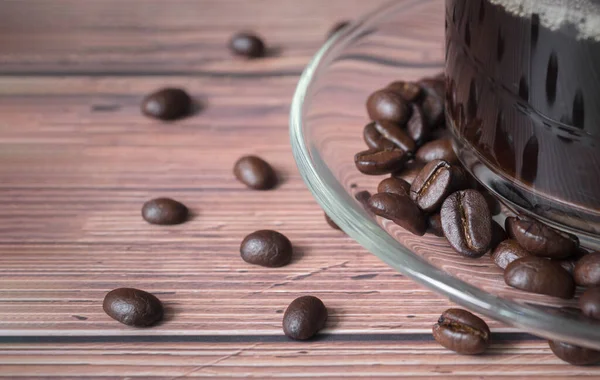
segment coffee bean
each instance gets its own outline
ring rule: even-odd
[[[583,314],[591,318],[600,320],[600,287],[596,287],[592,288],[588,288],[581,296],[579,300],[579,306],[581,309]]]
[[[373,175],[377,175],[386,174],[401,169],[403,165],[407,160],[408,158],[405,152],[399,149],[391,150],[383,150],[372,149],[360,152],[355,155],[355,163],[358,170],[364,174]]]
[[[403,98],[396,93],[389,90],[383,89],[371,94],[367,101],[367,111],[369,116],[373,121],[394,123],[401,126],[405,125],[411,115],[411,109]]]
[[[492,233],[491,215],[486,202],[482,195],[478,192],[470,189],[456,192],[449,196],[443,203],[441,210],[442,225],[444,233],[450,244],[456,251],[465,256],[474,258],[479,257],[486,253],[491,245]]]
[[[392,150],[396,147],[394,143],[388,140],[378,132],[377,128],[375,126],[377,122],[371,122],[364,127],[363,134],[363,138],[365,142],[370,149],[385,150]]]
[[[493,260],[499,268],[505,269],[511,262],[523,257],[529,256],[529,253],[525,250],[514,240],[510,239],[501,242],[496,248],[493,252]]]
[[[430,89],[440,98],[444,99],[446,95],[445,80],[444,78],[431,77],[429,78],[424,78],[418,81],[418,84],[423,88]]]
[[[380,193],[393,193],[404,196],[409,195],[410,189],[410,184],[402,179],[391,177],[385,179],[379,183],[377,191]]]
[[[558,264],[544,258],[529,255],[518,259],[510,263],[506,268],[504,274],[504,278],[507,285],[532,293],[543,294],[566,299],[572,298],[575,290],[575,286],[572,276]]]
[[[331,38],[331,37],[339,31],[347,27],[350,23],[350,21],[345,20],[337,22],[328,32],[327,35],[327,39]]]
[[[600,286],[600,252],[593,252],[579,259],[575,267],[574,272],[574,279],[577,285],[591,287]]]
[[[419,102],[423,93],[421,87],[417,84],[413,82],[398,81],[394,81],[385,88],[394,92],[401,96],[406,102]]]
[[[256,58],[263,57],[266,53],[266,48],[264,43],[261,38],[256,35],[249,33],[242,32],[234,35],[231,39],[229,43],[229,48],[234,54],[248,58]]]
[[[424,99],[421,105],[423,112],[425,123],[431,128],[435,128],[443,124],[445,116],[444,111],[444,96],[439,96],[434,88],[427,86],[422,86],[424,93]]]
[[[501,206],[499,201],[497,200],[495,196],[488,191],[480,188],[482,186],[478,186],[477,188],[484,197],[485,198],[488,205],[488,207],[492,215],[496,215],[500,214],[501,210]]]
[[[428,142],[419,148],[417,152],[415,157],[419,160],[423,162],[429,162],[435,160],[443,160],[451,164],[457,164],[459,161],[452,147],[451,139],[441,139]]]
[[[324,212],[324,216],[326,221],[328,225],[334,229],[339,230],[341,230],[339,226],[325,213]]]
[[[429,232],[436,236],[440,237],[444,237],[444,235],[441,222],[441,217],[440,213],[436,213],[431,215],[430,215],[428,219],[428,228],[427,232]]]
[[[405,164],[403,169],[392,174],[395,178],[399,178],[404,180],[410,184],[412,184],[417,176],[425,165],[422,161],[412,160]]]
[[[398,148],[410,155],[414,154],[416,147],[415,141],[411,139],[405,131],[399,126],[389,122],[381,121],[375,123],[375,127],[380,134],[386,139],[394,144]]]
[[[413,111],[411,117],[407,123],[406,128],[407,133],[410,138],[415,142],[417,146],[421,146],[423,144],[429,139],[430,135],[430,128],[424,121],[424,117],[421,108],[414,104],[410,104]]]
[[[250,188],[257,190],[268,190],[274,188],[277,184],[277,176],[271,165],[259,157],[255,156],[244,156],[235,163],[233,173],[238,180]]]
[[[136,327],[145,327],[150,326],[160,321],[163,316],[163,306],[159,299],[150,293],[140,290],[132,288],[118,288],[107,293],[103,302],[103,309],[107,315],[123,324]]]
[[[578,242],[575,238],[551,228],[533,219],[524,216],[508,217],[505,222],[506,231],[510,237],[516,240],[519,244],[533,255],[543,257],[558,259],[566,258],[572,255],[578,247]]]
[[[282,234],[278,232],[270,230],[259,230],[248,235],[242,242],[240,248],[240,253],[243,260],[247,263],[272,268],[285,266],[291,262],[293,251],[292,245],[288,238]]]
[[[181,118],[190,114],[192,107],[192,99],[183,89],[175,88],[164,88],[146,96],[141,105],[141,110],[144,115],[161,120],[173,120]]]
[[[180,224],[186,221],[188,217],[188,210],[186,206],[170,198],[158,198],[145,202],[142,208],[142,218],[151,224],[162,225],[171,225]]]
[[[492,241],[490,245],[490,253],[503,241],[508,239],[508,236],[504,230],[502,226],[492,219]]]
[[[448,309],[442,314],[432,330],[434,339],[444,347],[460,354],[473,355],[482,353],[487,349],[490,344],[491,338],[491,333],[487,324],[480,318],[465,310],[459,309]]]
[[[372,211],[371,211],[369,206],[369,202],[368,202],[371,196],[371,193],[367,191],[360,191],[355,194],[355,198],[363,207],[369,214],[373,215]]]
[[[391,193],[379,193],[372,196],[368,202],[371,211],[377,215],[390,220],[414,234],[419,236],[423,236],[427,228],[427,221],[424,215],[418,207],[413,203],[408,195],[403,196]]]
[[[312,338],[320,330],[324,328],[328,317],[327,308],[319,298],[312,296],[303,296],[296,299],[289,305],[284,314],[283,319],[283,331],[287,337],[297,340],[306,340]]]
[[[562,360],[573,365],[585,366],[586,365],[592,365],[600,362],[600,351],[590,349],[573,345],[569,343],[556,341],[548,341],[550,348],[555,355]]]
[[[575,250],[573,255],[566,259],[552,260],[559,264],[572,276],[574,276],[575,268],[579,260],[584,256],[588,254],[586,250],[580,247]]]
[[[419,174],[412,183],[410,191],[411,199],[426,213],[434,212],[439,209],[441,205],[450,193],[465,187],[465,175],[461,168],[452,166],[446,162],[441,160],[435,160],[426,164]]]

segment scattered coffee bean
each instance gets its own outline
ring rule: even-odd
[[[492,241],[490,247],[490,253],[503,241],[508,239],[508,236],[504,230],[502,226],[492,219]]]
[[[243,260],[247,263],[272,268],[285,266],[291,262],[293,251],[292,245],[288,238],[282,234],[278,232],[270,230],[259,230],[248,235],[242,242],[240,248],[240,253]]]
[[[394,144],[398,148],[402,150],[406,153],[410,155],[414,154],[416,147],[415,141],[410,138],[406,132],[399,126],[389,122],[381,121],[375,123],[375,127],[380,134],[386,139]]]
[[[415,142],[418,147],[424,144],[429,138],[430,133],[430,129],[428,125],[423,121],[424,119],[421,108],[414,104],[410,104],[413,111],[411,117],[407,123],[406,128],[407,133],[410,138]]]
[[[387,174],[400,169],[407,160],[407,154],[403,151],[398,149],[392,150],[381,150],[372,149],[360,152],[355,155],[355,163],[358,170],[364,174],[373,175],[378,175]]]
[[[595,287],[593,288],[589,288],[580,296],[579,303],[582,313],[588,317],[595,319],[600,319],[600,287]]]
[[[442,225],[444,233],[450,244],[456,251],[465,256],[474,258],[479,257],[486,253],[491,245],[492,233],[491,215],[486,202],[482,195],[478,192],[474,190],[456,191],[444,201],[441,210]]]
[[[229,45],[230,50],[236,55],[241,56],[248,58],[256,58],[263,57],[266,53],[266,48],[264,43],[262,39],[256,35],[250,33],[246,33],[242,32],[234,35],[231,39]]]
[[[600,252],[594,252],[589,254],[588,254],[578,260],[574,270],[574,279],[577,285],[591,287],[600,286]]]
[[[445,115],[444,112],[444,97],[440,97],[437,93],[435,89],[428,86],[422,86],[424,93],[424,99],[421,106],[423,111],[424,119],[429,128],[435,128],[443,124]]]
[[[423,78],[418,82],[421,87],[432,90],[436,95],[442,99],[444,99],[446,95],[445,82],[445,78],[431,77],[429,78]]]
[[[103,309],[107,315],[123,324],[136,327],[145,327],[150,326],[160,321],[163,316],[163,306],[159,299],[150,293],[140,290],[132,288],[118,288],[107,293],[103,302]]]
[[[180,224],[186,221],[188,217],[188,210],[186,206],[181,203],[169,198],[158,198],[145,202],[142,208],[142,218],[151,224],[162,225],[171,225]]]
[[[566,299],[572,298],[575,290],[575,285],[573,279],[566,270],[556,263],[541,257],[533,256],[527,256],[518,259],[510,263],[506,268],[504,274],[504,278],[507,285],[532,293],[543,294]]]
[[[459,309],[449,309],[442,314],[432,330],[434,339],[444,347],[460,354],[471,355],[479,354],[485,351],[490,344],[491,338],[491,333],[487,324],[480,318],[465,310]]]
[[[337,22],[328,32],[327,35],[327,39],[331,38],[331,37],[339,31],[347,27],[350,23],[350,21],[345,20]]]
[[[411,185],[410,194],[411,198],[424,212],[428,213],[437,211],[449,194],[464,187],[465,183],[465,175],[461,168],[452,166],[446,162],[441,160],[435,160],[426,164]]]
[[[144,115],[161,120],[175,120],[189,115],[192,108],[192,99],[184,90],[177,88],[164,88],[149,95],[144,99],[141,106],[141,110]]]
[[[409,195],[410,191],[410,184],[399,178],[391,177],[385,179],[379,183],[377,191],[380,193],[393,193],[404,196]]]
[[[428,219],[428,231],[426,232],[429,232],[436,236],[440,237],[444,237],[444,235],[441,222],[441,217],[440,213],[436,213],[431,215],[430,215]]]
[[[373,121],[394,123],[401,126],[405,125],[411,115],[411,109],[403,98],[396,93],[390,90],[383,89],[371,94],[367,101],[367,111],[369,116]]]
[[[325,213],[324,212],[324,216],[326,221],[328,225],[334,229],[339,230],[341,230],[339,226]]]
[[[566,258],[572,255],[578,247],[578,243],[576,238],[555,230],[533,219],[523,216],[511,217],[506,219],[505,224],[506,230],[509,236],[514,239],[524,248],[533,255],[543,257],[558,259]]]
[[[404,180],[410,184],[412,184],[417,176],[425,165],[422,161],[412,160],[405,164],[403,169],[393,174],[394,178],[399,178]]]
[[[525,250],[514,240],[510,239],[501,242],[496,248],[493,252],[493,260],[499,268],[505,269],[511,262],[523,257],[529,256],[529,253]]]
[[[416,154],[417,159],[423,162],[429,162],[435,160],[443,160],[451,164],[458,164],[458,159],[452,147],[451,139],[441,139],[439,140],[434,140],[425,144],[419,148]]]
[[[277,176],[271,165],[259,157],[255,156],[244,156],[235,163],[233,172],[236,178],[241,182],[250,188],[257,190],[268,190],[274,188],[277,184]]]
[[[590,349],[573,345],[565,342],[553,341],[548,341],[550,348],[557,357],[562,360],[573,365],[585,366],[586,365],[592,365],[600,362],[600,351]]]
[[[416,83],[412,82],[398,81],[394,81],[385,88],[392,91],[399,95],[407,102],[413,103],[414,102],[419,102],[423,93],[422,88]]]
[[[392,150],[395,148],[395,144],[387,139],[379,133],[375,126],[377,122],[371,122],[364,127],[363,134],[363,138],[365,142],[370,149],[385,150]]]
[[[284,314],[283,319],[283,331],[287,337],[297,340],[306,340],[312,338],[320,330],[324,328],[328,317],[327,308],[319,298],[312,296],[303,296],[296,299],[289,305]]]
[[[419,236],[423,236],[427,228],[427,221],[424,215],[418,207],[413,203],[408,195],[403,196],[391,193],[379,193],[372,196],[368,202],[371,211],[377,215],[390,220],[414,234]]]

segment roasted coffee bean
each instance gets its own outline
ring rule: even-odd
[[[591,287],[600,286],[600,252],[593,252],[579,259],[575,267],[574,272],[574,279],[577,285]]]
[[[103,309],[108,316],[126,325],[137,327],[145,327],[150,326],[160,321],[163,316],[163,306],[159,299],[153,295],[145,291],[132,288],[118,288],[107,293],[103,302]]]
[[[574,254],[567,259],[553,260],[558,263],[573,276],[574,276],[575,269],[578,262],[582,257],[588,254],[588,251],[580,247],[575,250]]]
[[[595,287],[593,288],[588,288],[581,296],[579,300],[579,306],[581,309],[582,313],[588,317],[595,319],[600,319],[600,287]]]
[[[383,89],[371,94],[367,101],[367,111],[369,116],[373,121],[394,123],[403,126],[409,119],[411,115],[411,109],[403,98],[396,93],[390,90]]]
[[[431,141],[425,144],[419,148],[416,154],[416,159],[417,159],[423,162],[429,162],[435,160],[443,160],[451,164],[458,164],[458,159],[452,147],[451,139],[440,139]]]
[[[411,117],[407,123],[406,128],[407,133],[410,138],[415,142],[417,146],[421,146],[429,139],[430,135],[430,129],[428,125],[423,121],[424,119],[421,108],[414,104],[410,104],[413,111]]]
[[[287,337],[297,340],[306,340],[311,338],[316,335],[318,331],[324,328],[328,317],[327,308],[319,298],[312,296],[303,296],[296,299],[289,305],[284,314],[283,319],[283,331]]]
[[[421,105],[423,112],[425,122],[429,128],[435,128],[443,124],[445,116],[444,111],[444,96],[440,97],[437,93],[436,90],[428,86],[423,86],[424,96],[423,101]]]
[[[240,253],[243,260],[248,263],[265,267],[281,267],[289,264],[292,258],[293,250],[292,245],[288,238],[282,234],[278,232],[270,230],[259,230],[248,235],[242,242],[240,248]]]
[[[429,232],[436,236],[440,237],[444,237],[444,235],[441,222],[441,217],[440,213],[436,213],[431,215],[428,217],[428,228],[427,232]]]
[[[378,175],[387,174],[397,170],[401,169],[408,158],[407,154],[403,151],[398,149],[390,150],[383,150],[372,149],[360,152],[355,155],[355,163],[358,170],[364,174],[373,175]]]
[[[410,184],[402,179],[391,177],[385,179],[379,183],[377,191],[380,193],[393,193],[404,196],[409,195],[410,191]]]
[[[413,203],[408,195],[403,196],[391,193],[379,193],[372,196],[369,200],[369,206],[371,211],[377,215],[390,220],[414,234],[420,236],[425,234],[427,227],[427,220],[419,208]]]
[[[426,213],[434,212],[439,209],[446,198],[453,192],[461,189],[465,187],[465,175],[461,168],[452,166],[446,162],[441,160],[435,160],[426,164],[419,174],[412,183],[410,191],[411,199]]]
[[[183,89],[175,88],[164,88],[146,96],[141,105],[141,110],[144,115],[161,120],[175,120],[189,115],[192,108],[192,99]]]
[[[331,38],[334,35],[339,31],[347,27],[350,23],[350,21],[345,20],[337,22],[328,32],[327,35],[327,39]]]
[[[243,156],[234,165],[233,173],[237,179],[248,187],[257,190],[268,190],[274,188],[277,184],[277,176],[271,165],[259,157],[255,156]]]
[[[546,257],[556,259],[562,259],[571,256],[576,250],[578,246],[578,242],[575,238],[551,228],[533,219],[523,216],[511,217],[506,219],[505,224],[506,230],[509,236],[514,239],[524,248],[533,255],[542,257]]]
[[[416,149],[416,145],[414,140],[399,126],[389,122],[381,121],[375,123],[375,127],[380,134],[386,139],[394,144],[398,148],[402,150],[409,155],[413,155]]]
[[[501,242],[496,248],[493,252],[493,260],[496,264],[500,268],[504,269],[512,262],[520,258],[525,257],[530,255],[526,250],[524,250],[515,240],[509,239]]]
[[[231,39],[229,43],[229,48],[234,54],[248,58],[256,58],[263,57],[266,53],[266,48],[264,43],[262,39],[256,35],[249,33],[242,32],[234,35]]]
[[[541,257],[533,256],[529,255],[518,259],[510,263],[506,268],[504,274],[504,278],[507,285],[532,293],[543,294],[566,299],[572,298],[575,290],[575,285],[572,277],[559,264]]]
[[[339,226],[325,213],[324,212],[324,216],[326,221],[328,225],[334,229],[339,230],[341,230]]]
[[[446,95],[445,80],[444,78],[431,77],[429,78],[423,78],[418,82],[421,87],[427,88],[433,90],[436,95],[442,99],[444,99]]]
[[[417,176],[425,165],[422,161],[412,160],[405,164],[403,169],[392,174],[395,178],[399,178],[404,180],[410,184],[412,184]]]
[[[169,198],[158,198],[145,202],[142,208],[142,218],[151,224],[162,225],[171,225],[180,224],[186,221],[188,217],[188,210],[186,206],[181,203]]]
[[[398,94],[407,102],[413,103],[414,102],[419,102],[423,93],[422,88],[416,83],[412,82],[398,81],[394,81],[387,86],[387,90],[388,89]]]
[[[478,191],[471,190],[458,191],[449,196],[444,202],[441,209],[441,215],[443,231],[450,244],[456,251],[465,256],[474,258],[479,257],[486,253],[490,247],[492,239],[492,231],[491,216],[486,201]]]
[[[490,245],[490,253],[502,242],[508,239],[508,236],[501,225],[496,222],[496,221],[492,219],[492,241]]]
[[[550,348],[557,357],[562,360],[573,365],[583,366],[588,365],[592,365],[600,362],[600,351],[590,349],[573,345],[569,343],[556,341],[548,341]]]
[[[485,351],[490,344],[491,338],[491,333],[488,326],[482,319],[467,311],[462,309],[448,309],[442,314],[432,330],[434,339],[444,347],[460,354],[471,355],[479,354]]]
[[[378,132],[377,128],[375,126],[377,122],[371,122],[364,127],[363,134],[363,138],[365,142],[370,149],[385,150],[392,150],[396,147],[394,143],[388,140]]]

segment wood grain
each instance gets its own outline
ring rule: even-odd
[[[419,286],[387,267],[342,233],[329,228],[298,173],[290,151],[288,132],[289,103],[301,70],[322,42],[329,27],[337,20],[357,17],[385,1],[335,0],[172,1],[140,0],[123,11],[123,2],[59,0],[53,1],[3,1],[0,17],[0,277],[0,376],[93,378],[263,377],[393,378],[400,377],[478,378],[599,376],[599,369],[567,366],[551,355],[546,342],[490,321],[496,339],[489,354],[478,357],[456,356],[431,340],[430,326],[452,303]],[[120,286],[138,287],[156,294],[167,307],[165,322],[153,329],[132,329],[116,323],[103,313],[100,302],[107,291]],[[288,341],[281,333],[281,314],[292,299],[305,293],[321,297],[331,311],[327,328],[318,341],[302,343]],[[250,266],[239,258],[239,243],[246,234],[260,228],[278,229],[291,239],[297,251],[292,265],[274,270]],[[166,85],[186,87],[203,108],[197,115],[175,123],[155,122],[140,115],[139,102],[146,93]],[[272,163],[281,175],[282,185],[272,192],[251,192],[236,182],[230,170],[237,157],[250,153],[260,155]],[[184,225],[169,227],[148,226],[139,216],[142,203],[154,196],[170,196],[183,202],[194,212],[194,218]],[[251,62],[232,58],[224,46],[232,33],[240,29],[252,29],[266,36],[270,45],[280,50],[275,56]]]

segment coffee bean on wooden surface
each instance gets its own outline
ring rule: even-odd
[[[418,84],[413,82],[399,81],[394,81],[385,88],[398,94],[407,102],[419,102],[423,93],[422,88]]]
[[[461,168],[452,166],[447,162],[440,160],[435,160],[426,164],[411,185],[410,194],[411,198],[424,212],[428,213],[437,211],[449,194],[464,187],[465,183],[465,175]]]
[[[158,198],[145,202],[142,208],[142,218],[151,224],[162,225],[171,225],[180,224],[186,221],[188,217],[188,210],[186,206],[179,202],[169,198]]]
[[[331,38],[331,37],[339,31],[347,27],[350,23],[351,22],[347,20],[343,20],[334,24],[332,28],[328,31],[327,35],[327,39]]]
[[[325,213],[324,212],[324,216],[326,221],[328,225],[334,229],[339,230],[341,230],[339,226]]]
[[[107,293],[103,302],[103,309],[108,316],[126,325],[137,327],[145,327],[150,326],[160,321],[163,316],[163,306],[160,300],[153,295],[145,291],[132,288],[118,288]]]
[[[504,278],[507,285],[532,293],[543,294],[566,299],[574,298],[575,285],[573,279],[569,273],[558,264],[550,260],[540,257],[530,255],[518,259],[507,265],[504,274]]]
[[[248,235],[242,242],[240,248],[240,253],[243,260],[247,263],[272,268],[285,266],[291,262],[293,251],[292,244],[288,238],[279,232],[271,230],[259,230]]]
[[[429,162],[435,160],[443,160],[451,164],[456,164],[459,162],[457,157],[453,150],[451,140],[449,139],[441,139],[435,140],[426,143],[418,149],[415,158],[423,162]]]
[[[588,288],[580,297],[579,302],[579,306],[583,314],[591,318],[600,320],[600,287],[594,287],[592,288]]]
[[[370,149],[385,150],[391,150],[396,148],[395,144],[387,139],[379,133],[375,126],[377,122],[371,122],[364,127],[363,134],[363,138],[365,142]]]
[[[479,354],[485,351],[490,344],[491,338],[491,333],[487,324],[482,319],[467,311],[462,309],[448,309],[440,317],[438,321],[433,327],[432,331],[435,340],[444,347],[460,354],[470,355]]]
[[[437,92],[433,88],[426,86],[422,86],[424,92],[424,96],[423,101],[421,105],[423,112],[425,123],[431,128],[436,128],[444,123],[444,97],[440,97]]]
[[[492,240],[490,246],[490,253],[492,253],[495,248],[503,241],[508,239],[508,236],[501,225],[494,220],[492,218]]]
[[[415,142],[417,146],[421,146],[423,144],[429,139],[430,135],[430,128],[424,121],[424,117],[421,108],[414,104],[410,104],[413,111],[411,117],[407,123],[406,128],[407,133],[410,138]]]
[[[412,184],[417,176],[425,165],[422,161],[412,160],[405,164],[403,169],[393,173],[394,178],[399,178],[404,180],[410,184]]]
[[[395,223],[414,234],[419,236],[423,236],[427,228],[427,220],[421,211],[412,201],[408,195],[403,196],[391,193],[379,193],[372,196],[368,201],[370,210],[375,214],[384,218],[391,220]]]
[[[371,175],[378,175],[387,174],[401,169],[408,158],[407,154],[403,151],[398,149],[390,150],[384,150],[370,149],[368,150],[357,153],[354,158],[357,169],[364,174]]]
[[[493,252],[492,258],[498,267],[504,269],[512,262],[520,258],[525,257],[530,255],[525,249],[523,249],[515,240],[509,239],[501,242],[496,248]]]
[[[441,222],[441,217],[440,213],[436,213],[431,215],[428,217],[428,228],[427,232],[429,232],[436,236],[440,237],[444,237],[444,235]]]
[[[391,177],[385,179],[379,183],[377,191],[379,193],[393,193],[404,196],[409,195],[410,191],[410,184],[399,178]]]
[[[590,349],[573,345],[569,343],[556,341],[548,341],[550,348],[557,357],[562,360],[573,365],[585,366],[586,365],[592,365],[600,362],[600,351]]]
[[[165,88],[152,93],[145,97],[141,105],[141,110],[144,115],[161,120],[174,120],[190,115],[192,108],[192,99],[183,89],[175,88]]]
[[[261,158],[256,156],[243,156],[234,165],[233,173],[237,179],[248,187],[257,190],[269,190],[273,188],[277,185],[277,176],[270,164]]]
[[[384,121],[380,121],[375,123],[375,127],[380,134],[386,139],[394,144],[398,148],[410,155],[414,154],[416,147],[415,141],[399,126],[393,123],[388,122]]]
[[[229,43],[229,48],[234,54],[248,58],[256,58],[263,57],[266,53],[266,48],[264,43],[262,39],[256,35],[251,33],[241,32],[234,35],[231,39]]]
[[[316,335],[318,331],[324,328],[328,317],[327,308],[319,298],[312,296],[303,296],[292,301],[285,311],[283,318],[283,331],[287,337],[297,340],[306,340],[311,338]]]
[[[508,217],[505,222],[506,231],[510,237],[514,239],[524,248],[533,255],[543,257],[558,259],[566,258],[574,254],[578,246],[578,242],[576,238],[553,229],[533,219],[524,216]]]
[[[577,263],[574,270],[574,279],[577,285],[591,287],[600,286],[600,252],[593,252],[582,257]]]
[[[492,219],[486,202],[482,195],[475,190],[469,189],[470,190],[458,191],[449,196],[444,202],[441,209],[442,228],[445,236],[453,248],[462,255],[473,258],[480,257],[488,251],[492,240]]]
[[[388,89],[383,89],[375,92],[369,96],[366,106],[368,114],[371,120],[380,122],[387,121],[402,126],[408,121],[411,115],[411,109],[406,101],[398,94]]]

